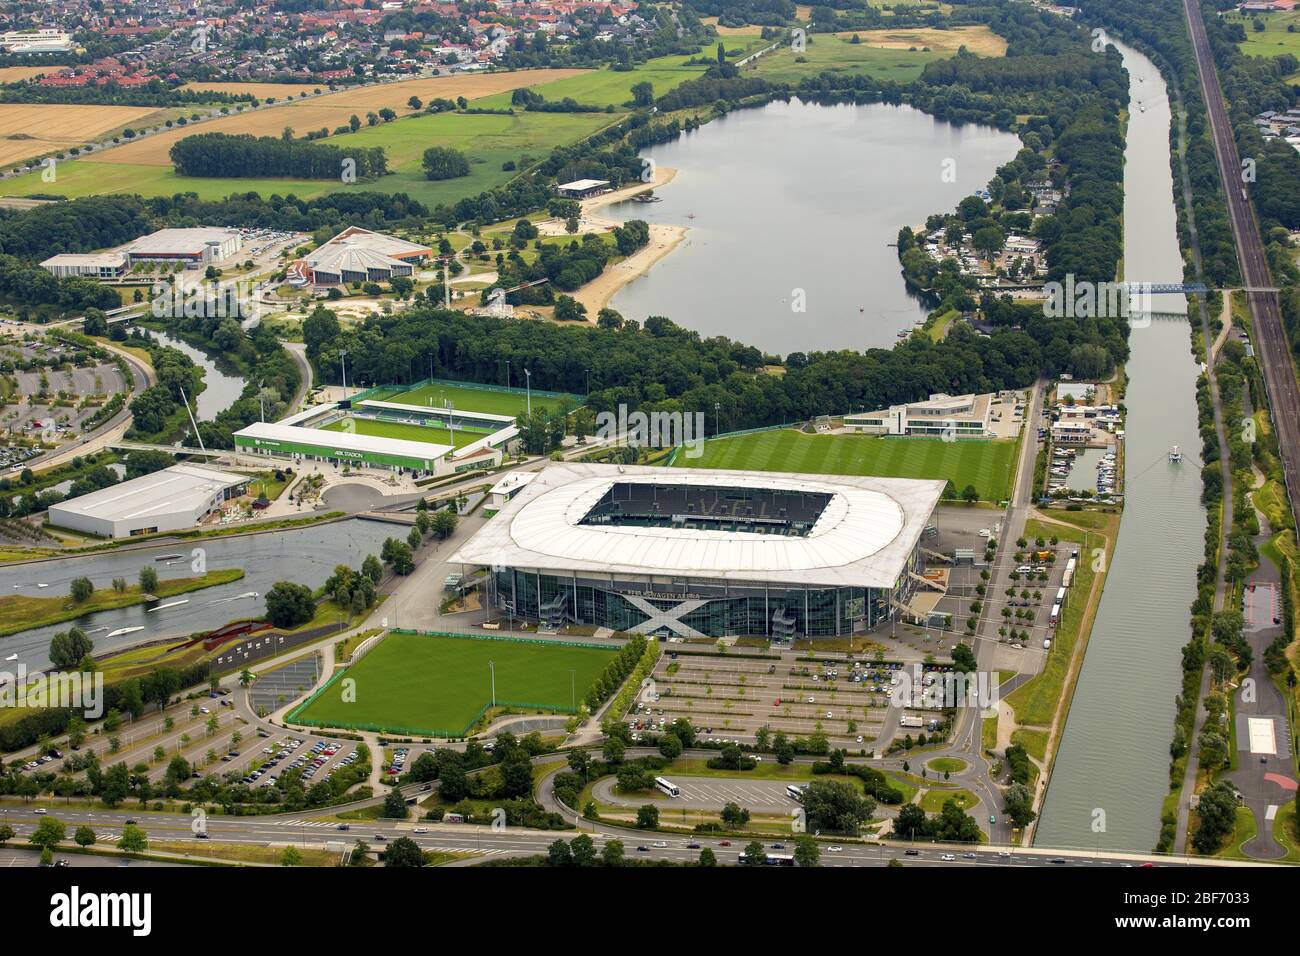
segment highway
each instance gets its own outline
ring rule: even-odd
[[[1241,176],[1241,165],[1219,83],[1199,4],[1193,0],[1183,0],[1222,181],[1255,333],[1255,347],[1260,360],[1283,465],[1288,500],[1293,514],[1300,514],[1300,400],[1287,338],[1253,208],[1246,195]]]

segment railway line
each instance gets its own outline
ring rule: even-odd
[[[1255,335],[1257,352],[1261,365],[1284,472],[1287,497],[1293,514],[1300,514],[1300,416],[1300,396],[1276,290],[1273,285],[1255,214],[1240,176],[1241,166],[1198,0],[1182,0],[1185,11],[1229,213]]]

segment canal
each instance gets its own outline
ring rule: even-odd
[[[239,399],[247,383],[241,376],[231,371],[228,363],[166,331],[150,330],[151,334],[161,343],[182,352],[203,369],[205,388],[197,397],[197,418],[201,421],[211,420]]]
[[[258,617],[265,612],[264,594],[278,581],[289,581],[316,588],[324,583],[339,563],[358,568],[368,553],[378,555],[386,537],[404,538],[405,529],[390,524],[354,519],[312,527],[261,534],[159,544],[148,548],[0,568],[0,594],[21,594],[31,597],[54,597],[68,594],[74,577],[88,576],[97,588],[107,588],[117,576],[135,584],[143,567],[153,567],[161,580],[196,576],[191,569],[198,548],[209,571],[231,568],[244,569],[245,578],[231,583],[184,594],[159,602],[89,615],[81,619],[0,637],[0,657],[18,653],[18,660],[6,666],[10,670],[21,662],[32,672],[47,667],[50,637],[74,625],[85,629],[95,644],[95,655],[152,640],[213,629],[236,619]],[[139,631],[109,639],[107,634],[126,627],[142,627]],[[150,613],[149,607],[181,600],[188,603]]]
[[[1191,352],[1184,296],[1155,295],[1152,315],[1133,318],[1127,392],[1125,509],[1106,584],[1048,788],[1035,845],[1149,852],[1158,839],[1161,805],[1167,791],[1175,697],[1181,686],[1181,649],[1190,637],[1189,607],[1195,596],[1195,570],[1202,557],[1205,513],[1199,499],[1201,489],[1195,382],[1200,369]],[[1147,57],[1117,42],[1130,76],[1131,109],[1128,120],[1124,190],[1124,278],[1129,281],[1182,282],[1169,152],[1170,107],[1163,78]],[[1169,447],[1179,444],[1185,455],[1181,465],[1168,462]]]

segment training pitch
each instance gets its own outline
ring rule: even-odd
[[[810,435],[790,428],[706,441],[702,456],[693,460],[680,451],[674,464],[688,467],[951,480],[959,496],[967,484],[975,487],[981,499],[999,501],[1007,496],[1016,446],[1013,440],[991,440],[948,442],[937,439],[910,439],[852,435]]]
[[[426,442],[459,448],[487,436],[490,432],[458,430],[453,433],[446,428],[417,425],[351,416],[325,425],[322,430],[336,432],[351,432],[361,435]]]
[[[528,404],[528,397],[524,390],[496,391],[465,385],[454,385],[431,383],[408,390],[394,388],[367,397],[408,405],[428,407],[446,407],[449,400],[455,409],[466,413],[475,412],[501,415],[518,416],[525,414]],[[550,412],[560,404],[562,398],[545,396],[534,392],[531,398],[532,409],[544,408]],[[571,396],[572,405],[576,407],[582,403],[581,396]]]
[[[337,679],[293,717],[330,726],[368,726],[396,732],[462,734],[492,700],[492,674],[488,662],[494,662],[497,703],[568,711],[575,701],[582,701],[601,671],[613,660],[613,648],[568,646],[555,642],[532,642],[392,634],[344,673],[355,685]],[[355,687],[355,701],[344,700],[346,687]]]

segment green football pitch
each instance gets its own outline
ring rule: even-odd
[[[905,439],[855,435],[810,435],[790,428],[706,441],[702,457],[692,459],[679,452],[675,465],[687,467],[914,478],[944,479],[952,482],[959,494],[968,485],[973,485],[983,500],[1001,501],[1008,493],[1016,447],[1014,440],[992,440],[948,442],[937,439]]]
[[[492,675],[489,662],[494,664],[497,703],[567,710],[583,699],[604,668],[613,660],[612,648],[567,646],[556,643],[391,634],[343,674],[355,682],[352,686],[336,680],[315,699],[292,716],[330,726],[368,726],[396,732],[434,732],[460,735],[492,699]],[[352,687],[354,700],[344,700],[346,686]]]
[[[443,407],[450,401],[455,409],[464,411],[513,416],[525,415],[529,398],[523,390],[504,392],[459,385],[429,384],[405,391],[400,388],[386,389],[369,397],[409,405]],[[562,399],[555,397],[547,397],[534,393],[531,398],[532,408],[554,409]],[[575,407],[583,401],[580,396],[570,396]]]
[[[491,432],[467,431],[458,428],[454,434],[446,428],[416,425],[351,416],[346,419],[341,419],[324,426],[322,430],[336,432],[354,431],[356,434],[448,445],[458,448],[484,437]]]

